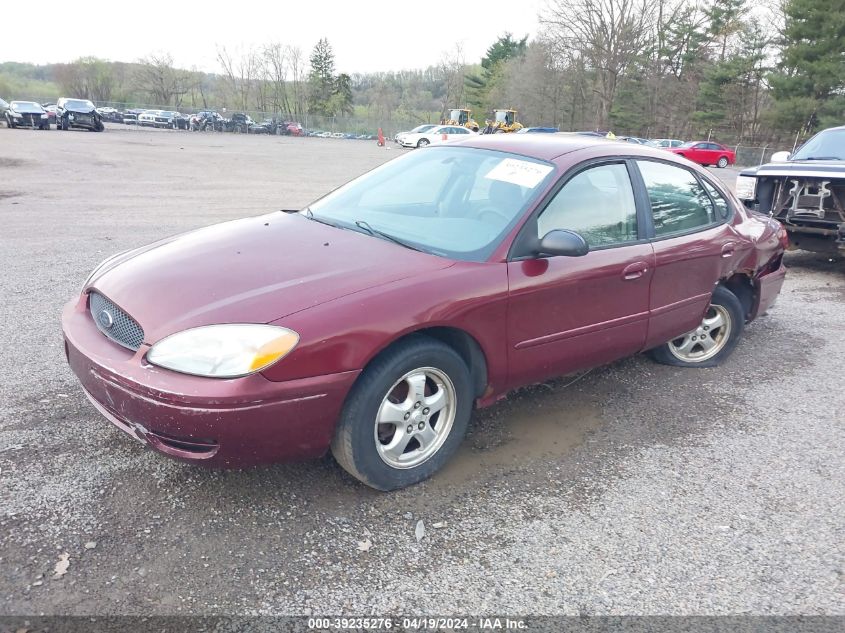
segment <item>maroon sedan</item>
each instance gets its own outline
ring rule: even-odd
[[[688,159],[703,166],[715,165],[721,169],[736,163],[735,151],[721,144],[710,141],[691,141],[676,147],[666,148],[666,150]]]
[[[219,467],[322,456],[329,448],[343,468],[368,485],[387,491],[429,478],[456,452],[474,408],[491,405],[514,388],[648,351],[657,361],[683,367],[709,367],[723,361],[734,349],[746,323],[767,310],[783,285],[785,233],[775,221],[745,209],[725,187],[703,170],[658,149],[586,138],[543,135],[490,135],[410,153],[357,178],[299,212],[273,214],[219,224],[112,257],[98,266],[62,314],[67,357],[91,402],[117,426],[150,447],[172,457]]]

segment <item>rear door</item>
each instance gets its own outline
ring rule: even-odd
[[[524,227],[508,265],[509,285],[508,337],[510,384],[515,387],[611,361],[640,351],[645,343],[648,321],[649,285],[654,269],[652,248],[642,230],[643,207],[636,205],[629,170],[634,169],[625,159],[591,164],[569,177],[559,190]],[[581,257],[538,257],[520,252],[518,245],[541,237],[552,229],[569,229],[580,233],[590,245],[590,253]]]
[[[726,202],[710,184],[700,179],[693,171],[676,164],[648,159],[637,159],[638,185],[644,187],[650,210],[649,216],[655,263],[649,302],[650,320],[646,348],[654,347],[693,329],[699,324],[707,308],[715,286],[731,265],[735,256],[739,255],[743,241],[728,222],[731,212]]]

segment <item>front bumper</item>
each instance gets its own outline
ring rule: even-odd
[[[845,255],[845,222],[837,224],[832,223],[816,226],[799,226],[791,224],[783,224],[789,235],[791,249],[801,249],[815,252]]]
[[[76,114],[70,113],[68,116],[68,122],[71,127],[80,127],[90,129],[96,128],[96,120],[93,115],[83,114]]]
[[[258,374],[236,379],[221,380],[184,375],[150,365],[144,358],[150,346],[143,344],[136,353],[115,344],[97,329],[87,309],[87,296],[66,304],[62,317],[67,360],[89,398],[98,410],[118,427],[149,447],[171,457],[216,467],[240,467],[262,463],[318,457],[328,449],[344,398],[359,372],[354,371],[274,383]]]

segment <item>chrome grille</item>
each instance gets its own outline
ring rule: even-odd
[[[98,330],[117,343],[133,351],[138,349],[144,340],[144,332],[140,325],[125,312],[111,301],[97,292],[91,292],[89,296],[89,310]]]

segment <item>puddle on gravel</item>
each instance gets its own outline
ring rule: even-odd
[[[557,393],[553,391],[532,406],[539,394],[526,395],[494,406],[490,409],[477,412],[471,424],[469,432],[457,454],[430,482],[434,485],[452,486],[496,472],[529,466],[539,460],[560,457],[570,453],[584,442],[588,435],[603,423],[597,405],[581,401],[583,394]]]

